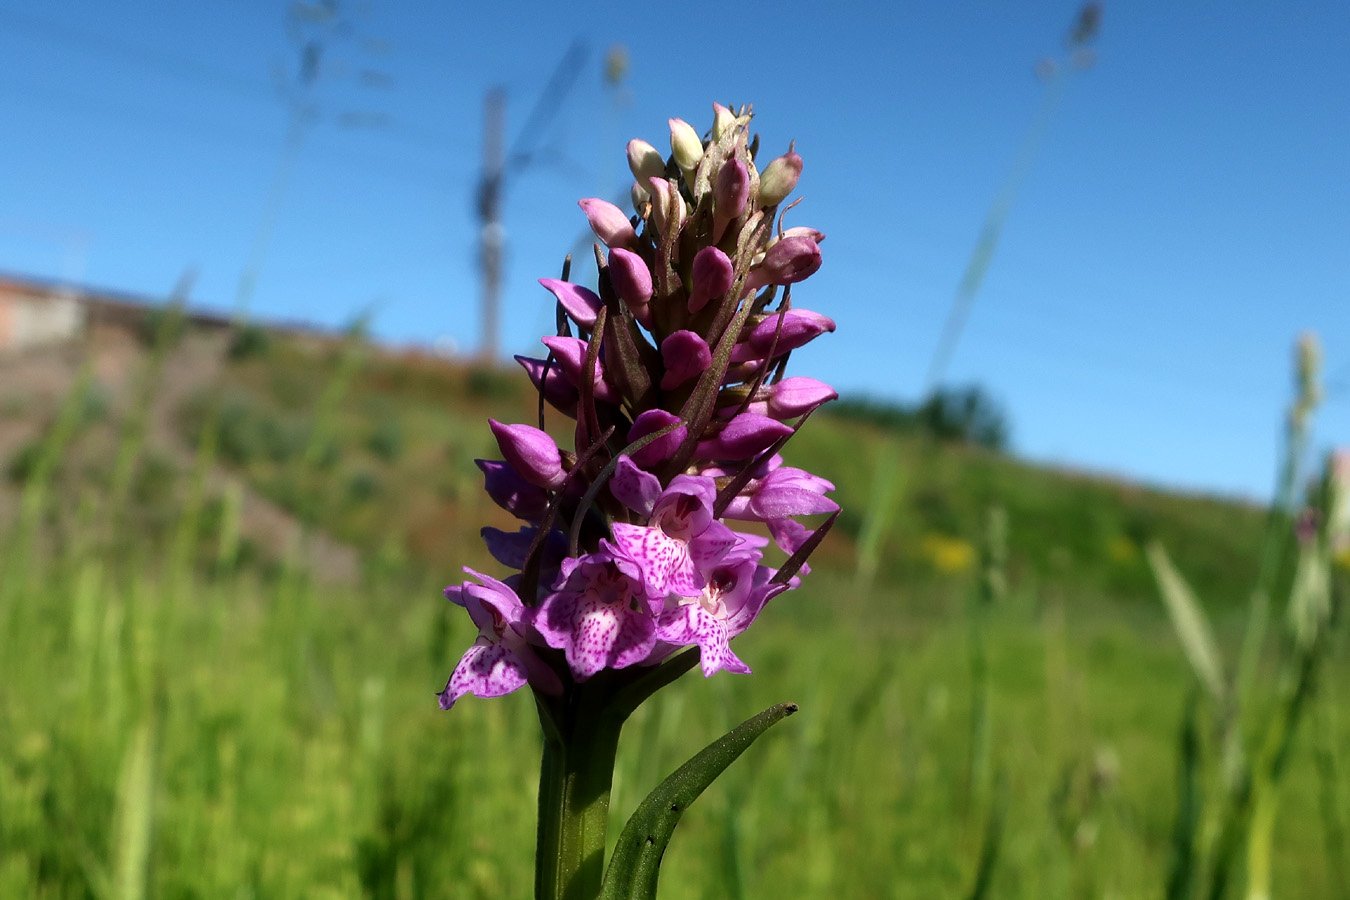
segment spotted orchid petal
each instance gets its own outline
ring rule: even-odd
[[[621,553],[641,567],[643,584],[649,597],[660,598],[672,593],[683,595],[695,594],[706,582],[706,570],[725,556],[738,542],[736,534],[723,524],[713,520],[711,507],[715,499],[715,483],[706,476],[679,475],[675,477],[654,505],[649,526],[615,522],[611,527],[614,543]]]
[[[445,589],[446,598],[464,607],[479,630],[479,636],[462,657],[440,695],[441,709],[448,709],[466,693],[488,698],[510,693],[528,682],[547,695],[561,693],[562,686],[555,673],[539,659],[524,637],[532,631],[527,610],[514,589],[501,581],[466,567],[464,571],[479,582],[468,581]]]
[[[512,651],[502,644],[493,643],[484,638],[479,638],[463,655],[439,696],[439,705],[442,710],[449,710],[459,698],[466,694],[472,694],[484,698],[494,698],[513,692],[528,682],[525,668]]]
[[[650,656],[655,644],[655,622],[641,596],[641,585],[632,577],[637,571],[624,561],[603,550],[583,558],[571,567],[559,588],[545,598],[533,618],[534,627],[548,646],[563,650],[568,665],[577,680],[585,680],[605,668],[623,668],[642,662]]]
[[[656,634],[660,640],[679,645],[697,645],[700,650],[700,668],[706,678],[724,670],[739,674],[749,674],[751,670],[731,649],[725,620],[720,619],[696,601],[663,613],[658,620]]]

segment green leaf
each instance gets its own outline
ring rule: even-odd
[[[638,807],[620,834],[602,886],[601,900],[650,900],[655,897],[661,860],[681,816],[697,797],[768,728],[799,709],[795,703],[784,703],[769,708],[742,723],[698,753],[662,782]]]
[[[1211,628],[1202,608],[1180,573],[1175,569],[1162,546],[1156,542],[1147,546],[1146,555],[1152,568],[1173,625],[1195,674],[1216,701],[1223,702],[1226,692],[1221,660]]]

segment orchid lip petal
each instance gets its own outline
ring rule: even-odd
[[[516,655],[503,645],[479,641],[467,649],[438,698],[442,710],[449,710],[460,697],[470,694],[484,698],[499,697],[512,692],[526,684],[528,679],[524,666]]]

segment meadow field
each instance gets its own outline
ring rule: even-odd
[[[0,438],[11,432],[0,525],[0,897],[247,897],[510,898],[530,895],[540,737],[534,704],[525,693],[439,712],[435,695],[474,633],[439,594],[464,565],[491,566],[476,537],[480,523],[506,524],[481,494],[472,458],[493,453],[485,416],[533,410],[521,377],[341,340],[188,333],[162,320],[147,335],[103,334],[70,351],[44,394],[21,388],[29,359],[1,364]],[[1343,623],[1333,618],[1321,640],[1316,674],[1296,669],[1298,705],[1275,789],[1262,790],[1253,840],[1224,857],[1225,710],[1210,700],[1168,617],[1146,557],[1156,539],[1207,606],[1219,657],[1238,659],[1268,529],[1266,510],[1047,469],[852,417],[825,416],[790,451],[836,483],[844,514],[801,589],[778,599],[736,647],[752,676],[686,676],[636,713],[620,746],[611,835],[647,790],[706,742],[772,702],[797,701],[802,711],[765,736],[687,813],[662,869],[662,898],[1111,897],[1257,896],[1266,870],[1273,897],[1347,897],[1347,666]],[[1296,569],[1291,538],[1273,554],[1268,634],[1253,658],[1237,743],[1258,748],[1291,695],[1284,607]],[[1232,881],[1214,884],[1221,857]]]

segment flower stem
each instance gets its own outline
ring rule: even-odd
[[[608,696],[585,685],[579,687],[564,708],[540,706],[545,735],[540,776],[535,892],[537,900],[593,900],[599,893],[604,870],[604,852],[612,776],[622,717],[605,714]]]

